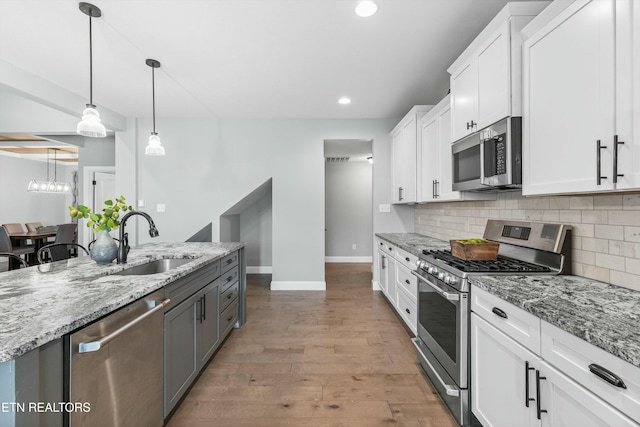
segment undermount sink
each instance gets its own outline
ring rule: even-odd
[[[190,262],[195,259],[173,258],[169,258],[167,259],[158,259],[147,263],[124,269],[111,275],[151,275],[166,272]]]

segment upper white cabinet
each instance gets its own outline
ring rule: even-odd
[[[418,145],[418,202],[431,202],[465,200],[482,200],[495,199],[496,193],[477,193],[453,191],[452,186],[451,118],[450,96],[448,95],[421,118],[420,123],[421,130],[420,135],[421,139]]]
[[[420,128],[418,125],[420,118],[434,106],[428,106],[422,105],[413,107],[409,112],[391,132],[392,144],[392,202],[396,204],[399,203],[416,203],[417,161],[417,143],[420,139]]]
[[[632,0],[577,0],[553,16],[540,15],[540,20],[544,22],[525,42],[523,46],[524,87],[523,100],[523,194],[528,195],[594,192],[640,188],[640,117],[640,58],[640,2]]]
[[[456,141],[465,136],[492,124],[506,116],[521,116],[521,48],[522,44],[519,31],[550,3],[542,0],[541,2],[520,2],[507,4],[449,68],[451,93],[451,141]]]

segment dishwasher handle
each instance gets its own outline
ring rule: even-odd
[[[126,331],[153,314],[158,311],[169,305],[170,299],[165,299],[158,304],[153,308],[109,334],[96,341],[80,343],[78,353],[85,353],[98,351],[105,345]]]

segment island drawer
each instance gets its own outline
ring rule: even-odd
[[[238,282],[239,273],[239,269],[236,265],[236,267],[224,273],[221,277],[221,281],[220,285],[223,292],[227,290],[230,286],[237,282]]]
[[[220,318],[220,326],[219,326],[221,333],[220,338],[224,339],[228,333],[233,327],[237,320],[238,316],[238,305],[236,299],[236,303],[231,304],[221,313]]]
[[[227,255],[221,259],[221,268],[222,268],[221,272],[224,273],[229,270],[238,265],[239,257],[239,251],[236,251],[232,253]]]
[[[588,342],[545,321],[541,321],[542,344],[541,354],[543,358],[596,395],[636,421],[640,421],[640,368],[639,368]]]
[[[170,299],[170,301],[165,308],[165,312],[170,310],[188,298],[202,288],[213,281],[220,276],[220,268],[221,266],[219,260],[212,263],[169,284],[164,287],[164,297]]]
[[[238,296],[239,288],[239,284],[237,281],[227,289],[223,291],[221,287],[220,302],[220,307],[223,312]]]

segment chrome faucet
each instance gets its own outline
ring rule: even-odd
[[[140,211],[131,211],[124,216],[120,222],[119,241],[120,239],[117,255],[117,264],[125,264],[127,261],[127,255],[130,249],[128,242],[128,233],[124,233],[126,221],[129,219],[128,218],[134,215],[140,215],[144,217],[148,221],[149,225],[149,235],[153,238],[159,235],[158,231],[151,217],[147,213]]]

